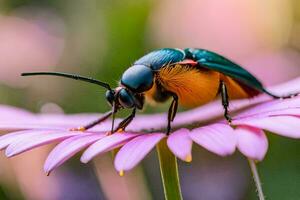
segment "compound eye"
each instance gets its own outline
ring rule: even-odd
[[[123,107],[128,108],[132,108],[134,106],[134,102],[133,98],[129,92],[125,89],[121,89],[119,93],[119,102]]]
[[[105,93],[106,98],[110,105],[112,105],[115,97],[113,96],[115,95],[114,91],[110,90],[106,91],[106,95]]]

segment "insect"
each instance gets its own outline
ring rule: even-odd
[[[171,123],[176,116],[178,105],[189,107],[194,107],[203,105],[221,96],[225,119],[230,123],[231,119],[228,110],[229,100],[236,99],[250,98],[262,93],[267,94],[274,98],[289,98],[295,95],[282,96],[278,96],[268,92],[257,78],[237,64],[218,54],[207,50],[201,49],[187,48],[183,50],[171,48],[163,48],[151,52],[140,58],[130,67],[123,73],[119,86],[114,89],[111,88],[109,84],[94,79],[72,74],[57,72],[40,72],[22,73],[22,76],[43,75],[49,75],[60,76],[88,82],[99,85],[107,89],[106,96],[108,103],[112,106],[112,110],[106,113],[100,118],[85,126],[72,129],[74,131],[84,131],[104,121],[111,116],[113,117],[111,134],[117,131],[124,131],[134,118],[137,110],[143,108],[145,101],[160,102],[164,102],[171,98],[172,101],[168,111],[167,126],[167,134],[169,134],[171,129]],[[115,113],[124,108],[132,110],[131,114],[126,118],[114,129],[114,123]]]

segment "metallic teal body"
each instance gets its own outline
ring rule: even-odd
[[[179,49],[164,48],[162,49],[156,50],[149,53],[137,60],[134,64],[137,65],[144,65],[150,67],[153,71],[159,70],[159,69],[167,64],[171,64],[177,62],[179,62],[185,59],[185,55],[184,51]]]
[[[167,48],[163,48],[151,52],[142,57],[136,61],[135,61],[134,65],[127,69],[122,76],[121,83],[133,91],[141,93],[150,89],[153,83],[154,74],[158,71],[163,67],[167,65],[176,63],[182,61],[186,59],[190,59],[197,62],[199,69],[201,69],[201,67],[220,72],[225,75],[233,78],[249,87],[259,91],[268,93],[263,87],[260,81],[259,81],[250,73],[235,63],[216,53],[207,50],[201,49],[187,48],[183,50],[177,49]]]

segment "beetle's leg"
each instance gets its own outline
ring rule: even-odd
[[[230,125],[231,122],[231,118],[228,112],[229,100],[227,89],[225,83],[222,81],[220,82],[221,88],[220,87],[221,91],[222,104],[224,108],[224,116],[226,120],[227,120]]]
[[[84,126],[81,126],[77,128],[71,128],[70,131],[85,131],[104,121],[112,115],[112,111],[108,111],[110,112],[105,113],[102,117]]]
[[[121,122],[120,123],[117,128],[113,131],[113,133],[116,132],[120,132],[124,131],[126,127],[130,124],[135,116],[136,110],[136,109],[135,107],[132,111],[132,113],[126,118]]]
[[[178,106],[178,96],[176,94],[172,94],[173,99],[168,111],[168,120],[167,131],[167,135],[169,135],[171,128],[171,123],[174,119],[176,115]]]

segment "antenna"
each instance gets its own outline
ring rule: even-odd
[[[72,74],[61,72],[30,72],[28,73],[22,73],[21,76],[29,76],[42,75],[59,76],[68,78],[72,79],[79,80],[91,83],[102,86],[103,87],[109,90],[112,90],[109,84],[107,83],[102,82],[98,80],[92,78],[80,76],[81,75]]]

